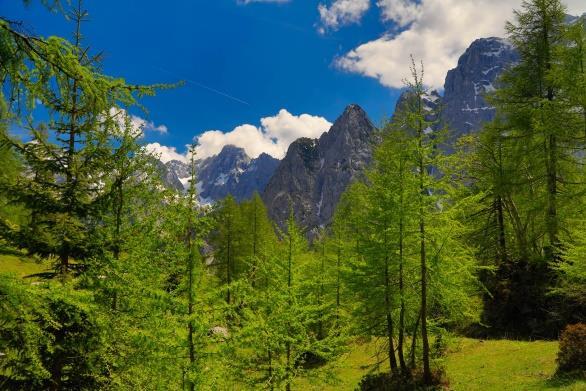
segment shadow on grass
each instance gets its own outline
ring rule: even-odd
[[[554,388],[558,388],[567,387],[572,385],[577,382],[586,380],[586,373],[578,371],[579,372],[567,373],[569,374],[563,373],[556,373],[552,378],[548,379],[545,383],[548,387]]]
[[[0,242],[0,254],[4,255],[23,256],[24,254],[23,252],[19,250],[9,246],[7,244]]]

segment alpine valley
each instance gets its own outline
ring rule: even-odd
[[[246,0],[156,2],[60,0],[0,0],[0,383],[0,390],[282,390],[416,391],[586,390],[586,12],[585,0]]]

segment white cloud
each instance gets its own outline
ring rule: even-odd
[[[128,118],[133,129],[133,131],[142,136],[145,132],[150,131],[157,132],[161,134],[165,134],[169,131],[166,125],[155,125],[152,121],[148,121],[138,116],[134,115],[129,115]],[[127,114],[126,110],[113,107],[110,109],[109,116],[117,122],[120,127],[124,127]]]
[[[377,6],[381,9],[383,20],[395,22],[399,27],[403,27],[411,23],[417,19],[421,11],[421,7],[420,3],[409,0],[377,0]]]
[[[243,148],[250,157],[254,158],[264,152],[276,158],[283,158],[287,149],[292,142],[301,137],[317,138],[323,133],[329,130],[332,124],[322,117],[305,114],[297,116],[282,108],[275,116],[262,118],[260,127],[248,124],[241,125],[228,132],[214,130],[206,131],[197,138],[199,145],[197,150],[198,158],[204,158],[218,154],[225,145],[231,144]]]
[[[397,33],[389,33],[375,40],[363,44],[336,60],[337,66],[347,71],[378,79],[383,85],[394,88],[403,88],[403,81],[409,74],[410,54],[417,60],[423,60],[425,67],[425,81],[430,87],[441,88],[448,70],[456,66],[459,57],[474,39],[493,36],[505,36],[504,24],[506,20],[511,20],[514,8],[519,9],[522,0],[423,0],[419,1],[397,0],[378,0],[377,4],[381,10],[383,20],[394,22],[395,26],[407,28]],[[566,2],[570,14],[580,14],[586,11],[584,0],[571,0]]]
[[[142,129],[144,131],[152,131],[157,132],[161,134],[167,134],[168,130],[167,126],[162,124],[160,125],[155,125],[152,121],[148,121],[142,118],[135,115],[131,115],[130,117],[133,124],[135,126]]]
[[[266,138],[261,129],[249,124],[245,124],[236,127],[231,132],[224,132],[217,130],[206,131],[197,138],[198,144],[197,152],[198,158],[204,158],[218,154],[224,146],[229,144],[244,148],[248,156],[257,157],[260,153],[265,152],[273,156],[279,152],[276,144]]]
[[[217,155],[225,145],[234,145],[243,149],[250,157],[255,158],[264,152],[278,159],[283,158],[290,144],[297,139],[302,137],[315,138],[328,131],[332,125],[329,121],[322,117],[303,114],[297,116],[290,113],[282,108],[275,116],[265,117],[260,120],[261,125],[259,127],[249,124],[245,124],[235,127],[232,131],[224,132],[217,130],[207,131],[196,137],[198,144],[196,151],[198,160]],[[164,163],[173,160],[178,160],[187,163],[189,159],[188,152],[181,153],[174,147],[165,146],[158,143],[151,143],[146,145],[146,151],[158,157]]]
[[[187,163],[188,159],[187,154],[178,153],[175,147],[170,147],[162,145],[158,143],[151,143],[146,145],[146,150],[153,155],[157,156],[163,163],[173,160],[178,160]]]
[[[322,33],[329,29],[332,30],[337,30],[339,27],[360,22],[363,16],[368,10],[370,6],[370,0],[334,0],[332,4],[329,6],[320,3],[318,9],[322,26],[318,29]]]
[[[567,1],[562,0],[562,3],[566,5],[567,7],[567,11],[570,15],[574,15],[578,16],[582,14],[586,13],[586,5],[583,0],[565,0]]]

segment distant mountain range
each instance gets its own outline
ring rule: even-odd
[[[280,161],[266,154],[252,160],[241,148],[230,145],[225,146],[219,154],[197,162],[198,189],[202,202],[211,203],[231,194],[239,201],[247,199],[255,192],[259,192],[265,201],[270,215],[277,224],[282,225],[292,209],[298,223],[307,230],[312,231],[331,222],[334,211],[341,195],[350,183],[361,175],[372,159],[373,148],[380,138],[380,134],[363,109],[356,105],[349,105],[329,130],[318,139],[301,138],[291,144],[285,157]],[[425,100],[429,108],[441,108],[439,124],[448,126],[452,133],[451,140],[479,130],[484,123],[493,119],[496,110],[485,101],[484,94],[498,88],[497,77],[509,66],[518,60],[518,55],[510,43],[504,39],[492,37],[475,40],[460,58],[457,67],[449,71],[445,80],[443,97],[436,91],[432,91]],[[189,170],[185,163],[175,160],[163,164],[161,171],[164,182],[171,188],[183,190],[188,186]],[[396,104],[400,106],[406,98],[403,94]]]
[[[196,162],[197,188],[201,203],[212,203],[222,199],[230,194],[239,202],[249,198],[256,192],[262,192],[278,165],[280,161],[264,153],[252,160],[243,149],[232,145],[226,145],[219,154]],[[186,191],[189,187],[190,174],[189,165],[181,161],[173,160],[163,164],[160,170],[163,181],[167,187],[181,191]]]

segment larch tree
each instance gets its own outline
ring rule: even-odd
[[[472,171],[471,185],[485,194],[486,207],[478,211],[477,217],[488,217],[485,223],[477,225],[477,234],[488,233],[483,239],[475,241],[485,248],[490,244],[491,254],[485,252],[482,256],[494,256],[496,272],[488,281],[492,295],[486,300],[485,320],[501,332],[511,332],[526,335],[556,335],[559,327],[550,313],[563,311],[563,301],[547,293],[557,283],[556,268],[565,261],[564,253],[573,241],[569,223],[574,215],[581,213],[583,179],[582,156],[585,121],[583,96],[584,26],[580,21],[568,26],[565,20],[565,8],[560,0],[532,0],[523,2],[521,10],[515,11],[514,21],[507,23],[508,38],[520,55],[520,61],[506,69],[499,81],[499,88],[488,99],[496,107],[496,119],[481,132],[475,153],[479,163]]]
[[[21,176],[17,182],[3,186],[1,190],[27,209],[31,217],[29,223],[11,227],[10,236],[19,238],[18,243],[34,254],[57,257],[56,272],[65,274],[74,267],[70,262],[73,257],[80,265],[91,255],[101,251],[101,243],[93,243],[92,231],[95,227],[96,201],[104,190],[99,184],[107,172],[105,157],[109,155],[110,141],[113,137],[113,130],[106,119],[112,107],[135,105],[138,96],[154,93],[154,88],[127,85],[123,80],[102,75],[99,66],[100,56],[90,56],[88,50],[82,46],[81,26],[88,16],[80,0],[67,16],[75,22],[73,43],[57,37],[42,39],[19,32],[9,21],[0,21],[2,37],[0,50],[9,53],[0,75],[10,93],[11,110],[19,113],[18,118],[30,132],[31,140],[26,142],[5,137],[1,140],[17,152],[30,175]],[[40,129],[35,123],[31,113],[38,101],[50,115],[47,125]]]
[[[505,118],[511,130],[510,139],[517,139],[526,144],[530,155],[535,156],[538,160],[531,163],[533,186],[542,189],[544,210],[543,218],[546,241],[542,246],[547,263],[560,259],[562,248],[559,229],[561,214],[559,208],[560,180],[564,177],[563,158],[568,155],[568,130],[563,120],[565,112],[560,99],[560,87],[553,76],[555,64],[559,62],[559,55],[556,49],[563,41],[565,9],[559,0],[532,0],[523,2],[523,9],[515,12],[515,22],[507,22],[508,37],[519,53],[520,62],[505,72],[502,78],[503,85],[497,92],[495,101],[498,112]]]
[[[218,274],[224,284],[224,288],[226,292],[226,302],[228,306],[234,304],[238,299],[234,297],[234,294],[232,285],[237,281],[244,271],[244,266],[241,252],[243,243],[242,220],[240,214],[240,208],[233,196],[229,195],[215,206],[214,214],[216,222],[216,228],[212,235],[211,242],[214,248],[214,257],[217,262],[218,270]]]

